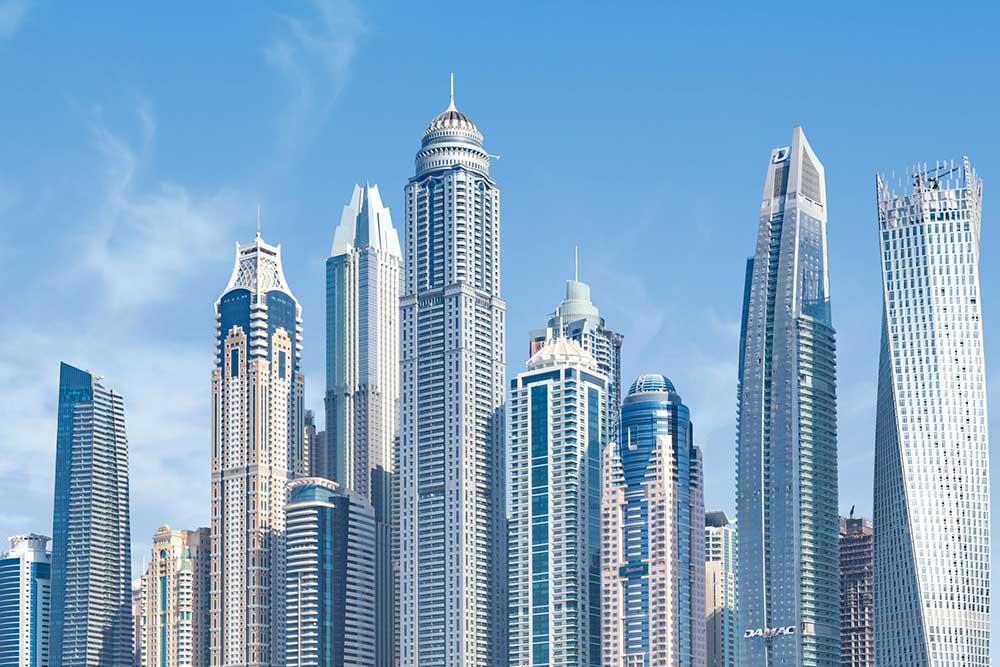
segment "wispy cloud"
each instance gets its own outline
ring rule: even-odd
[[[149,105],[141,102],[136,110],[140,132],[135,142],[99,121],[92,122],[92,175],[92,197],[66,204],[59,216],[74,221],[67,233],[73,242],[53,245],[44,263],[26,270],[19,314],[5,322],[5,334],[0,340],[0,384],[18,389],[6,393],[0,404],[0,435],[5,455],[0,458],[0,506],[25,509],[4,515],[1,527],[8,531],[49,531],[51,518],[58,366],[60,359],[93,370],[124,395],[129,442],[133,529],[137,546],[162,522],[182,527],[204,526],[209,514],[209,422],[206,410],[213,353],[210,310],[218,279],[228,271],[226,251],[240,216],[240,203],[253,200],[226,186],[200,193],[171,180],[147,175],[156,144],[156,119]],[[10,202],[11,214],[30,222],[31,213],[15,198]],[[136,563],[144,556],[137,548],[132,552]]]
[[[307,17],[282,14],[278,16],[278,30],[264,50],[266,59],[286,80],[290,93],[285,110],[278,126],[279,149],[287,156],[309,140],[321,127],[346,82],[361,41],[367,29],[360,10],[349,0],[313,0],[310,4],[312,15]]]
[[[31,8],[31,2],[28,0],[5,0],[0,3],[0,40],[9,39],[21,28]]]

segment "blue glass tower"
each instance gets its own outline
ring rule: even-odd
[[[739,530],[740,664],[750,667],[833,667],[840,664],[839,576],[835,340],[831,317],[826,228],[826,197],[823,167],[800,128],[795,128],[791,145],[772,149],[761,207],[755,255],[747,267],[740,350],[736,507]]]
[[[287,556],[285,638],[287,667],[376,667],[376,518],[374,509],[367,499],[324,478],[300,478],[290,484],[287,511]]]
[[[104,386],[98,377],[64,363],[60,367],[53,529],[50,660],[51,667],[129,667],[132,662],[131,588],[128,463],[122,395]]]
[[[608,667],[648,667],[665,664],[687,667],[705,665],[704,512],[703,470],[700,450],[693,444],[693,429],[688,410],[670,380],[661,375],[642,375],[634,382],[622,404],[619,441],[606,447],[603,462],[603,560],[602,564],[604,665]]]

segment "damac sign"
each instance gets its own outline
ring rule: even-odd
[[[764,628],[750,629],[744,630],[744,638],[762,637],[766,639],[779,635],[791,635],[795,633],[795,626],[789,626],[785,627]]]

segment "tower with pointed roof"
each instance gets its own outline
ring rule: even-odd
[[[395,580],[392,556],[397,524],[393,515],[392,496],[398,428],[399,390],[399,299],[402,275],[402,258],[399,240],[387,207],[383,205],[377,185],[355,186],[351,200],[344,208],[326,264],[327,307],[326,322],[327,389],[326,394],[326,440],[328,470],[317,472],[354,492],[374,507],[376,526],[376,617],[378,624],[375,663],[376,667],[392,667],[394,659],[394,610]]]
[[[577,342],[592,354],[600,371],[609,381],[608,392],[612,419],[608,424],[608,432],[605,439],[613,439],[621,402],[620,390],[621,378],[621,351],[623,335],[608,328],[597,307],[592,303],[589,285],[579,280],[578,262],[574,279],[566,281],[565,297],[550,316],[545,329],[534,330],[530,334],[530,353],[533,354],[554,337],[567,337]]]
[[[229,283],[216,304],[216,357],[212,377],[212,567],[210,660],[213,667],[276,667],[284,664],[285,531],[286,483],[308,468],[303,445],[304,418],[303,399],[304,378],[301,370],[302,312],[283,275],[280,247],[264,243],[259,232],[253,242],[237,245],[235,263]]]
[[[453,95],[447,108],[428,124],[415,159],[415,174],[406,185],[405,283],[401,306],[401,425],[399,459],[400,491],[400,605],[401,663],[403,667],[498,667],[506,663],[506,627],[507,623],[504,425],[503,409],[505,370],[505,304],[500,293],[500,192],[490,173],[490,162],[479,128],[455,106]]]
[[[832,323],[826,227],[827,207],[824,168],[800,127],[794,128],[791,145],[772,149],[760,207],[756,251],[747,264],[740,344],[737,438],[736,505],[739,530],[739,560],[740,664],[749,667],[784,665],[831,667],[840,664],[840,634],[838,568],[838,504],[836,422],[836,344]]]

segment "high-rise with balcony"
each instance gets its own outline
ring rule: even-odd
[[[505,360],[505,304],[500,293],[500,194],[490,174],[490,159],[477,126],[455,107],[453,96],[446,110],[430,121],[416,156],[416,172],[406,185],[405,288],[401,303],[401,327],[400,556],[401,667],[499,667],[506,664],[507,634],[504,400]]]
[[[60,364],[60,375],[56,445],[51,594],[50,665],[54,667],[130,667],[132,663],[131,581],[128,462],[123,395],[103,385],[102,378],[64,363]]]
[[[736,584],[738,569],[737,529],[723,511],[710,511],[705,514],[705,539],[706,651],[706,667],[738,667],[738,621],[738,609]]]
[[[841,667],[875,667],[873,632],[873,533],[871,520],[854,516],[853,507],[849,516],[840,518],[840,572],[841,594]]]
[[[175,530],[163,525],[155,533],[146,571],[141,579],[139,635],[136,642],[141,649],[141,667],[206,667],[209,663],[210,531],[208,527],[195,530]]]
[[[302,331],[300,306],[288,287],[282,269],[280,247],[264,243],[259,232],[253,242],[237,245],[233,272],[226,288],[216,304],[216,360],[212,374],[211,515],[212,566],[210,659],[213,667],[276,667],[284,664],[285,526],[286,485],[295,475],[303,473],[306,462],[304,447],[303,375],[300,368]]]
[[[534,354],[552,338],[562,336],[574,340],[591,353],[597,364],[598,369],[609,381],[608,391],[611,419],[607,424],[608,431],[603,437],[604,442],[613,439],[621,401],[620,389],[621,377],[621,351],[623,335],[607,328],[604,319],[591,300],[589,285],[580,281],[577,273],[573,280],[566,280],[565,297],[550,316],[546,328],[532,331],[530,335],[530,354]]]
[[[0,556],[0,665],[7,667],[48,667],[50,663],[49,656],[51,555],[45,547],[50,538],[34,534],[23,534],[9,537],[12,549]]]
[[[878,223],[884,301],[876,421],[874,493],[874,579],[876,663],[881,667],[962,665],[968,667],[990,665],[990,516],[989,447],[979,263],[982,183],[967,160],[914,167],[901,183],[877,176]]]
[[[511,484],[509,542],[508,548],[510,612],[509,667],[548,666],[575,667],[601,667],[601,581],[600,558],[601,534],[600,508],[601,488],[600,461],[609,419],[607,383],[591,354],[569,338],[557,337],[535,352],[511,384],[509,448]]]
[[[289,497],[286,514],[287,542],[286,604],[283,622],[287,667],[375,667],[377,659],[376,534],[375,512],[368,499],[324,478],[299,478],[289,484]]]
[[[705,531],[703,469],[700,449],[694,445],[689,411],[669,379],[660,374],[646,374],[636,379],[622,403],[619,439],[605,447],[602,462],[602,666],[607,667],[653,667],[658,665],[704,667],[706,659],[705,622]]]
[[[755,254],[746,269],[739,366],[736,500],[739,540],[740,661],[747,667],[833,667],[840,662],[835,336],[832,326],[826,232],[827,208],[824,169],[800,127],[794,128],[791,145],[772,149],[762,198]]]
[[[398,235],[376,185],[355,186],[350,202],[344,208],[326,267],[327,310],[326,350],[327,374],[325,446],[328,472],[321,475],[368,499],[373,506],[377,524],[376,564],[378,639],[376,645],[377,667],[392,667],[395,661],[394,636],[396,591],[393,558],[398,525],[393,513],[393,493],[399,425],[398,418],[400,392],[399,341],[399,300],[402,271],[402,257]]]

